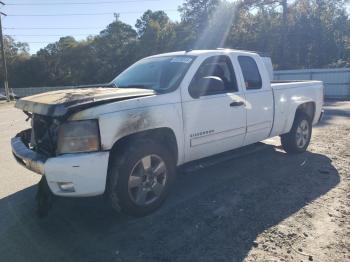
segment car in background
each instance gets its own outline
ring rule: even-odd
[[[6,100],[7,99],[5,95],[1,93],[0,94],[0,101]]]
[[[10,100],[15,100],[19,99],[19,96],[17,95],[13,92],[11,92],[10,95]],[[4,93],[0,93],[0,101],[7,100],[7,98],[5,94]]]

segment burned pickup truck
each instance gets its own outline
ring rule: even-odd
[[[312,125],[317,123],[322,116],[323,94],[323,83],[318,81],[303,81],[273,82],[271,60],[253,52],[222,49],[170,53],[149,57],[141,60],[127,69],[106,86],[50,92],[20,99],[15,105],[29,116],[32,125],[31,129],[23,131],[12,139],[12,149],[15,157],[22,165],[44,177],[42,184],[46,185],[50,194],[69,197],[82,197],[106,194],[113,208],[137,216],[146,215],[158,208],[165,199],[175,178],[176,168],[192,161],[255,143],[270,137],[281,136],[282,145],[288,153],[300,153],[306,150],[311,139]]]

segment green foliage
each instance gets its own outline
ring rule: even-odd
[[[139,51],[139,57],[143,57],[145,54],[150,55],[171,51],[174,49],[174,45],[176,42],[175,25],[170,20],[168,16],[163,11],[159,11],[153,12],[148,9],[141,18],[137,20],[136,27],[138,29],[139,39],[138,47]]]
[[[216,7],[219,5],[220,1],[218,0],[187,0],[183,5],[178,8],[180,9],[178,9],[181,14],[182,22],[186,24],[189,24],[199,32],[205,29],[210,19],[213,12],[215,12]]]
[[[349,0],[245,0],[235,1],[213,0],[187,0],[179,8],[181,15],[181,22],[173,22],[164,11],[155,11],[147,10],[136,22],[135,29],[131,26],[120,21],[117,14],[115,20],[96,36],[90,36],[82,41],[77,41],[72,36],[63,37],[58,41],[48,45],[33,55],[29,55],[27,44],[14,41],[11,37],[5,36],[5,46],[9,75],[9,83],[13,87],[86,84],[108,82],[132,63],[143,57],[159,53],[181,50],[196,49],[208,49],[222,47],[259,51],[267,53],[272,57],[276,69],[312,68],[333,67],[350,67],[350,20],[346,8]]]
[[[139,35],[142,36],[144,32],[145,32],[152,22],[157,22],[161,28],[167,25],[170,21],[169,17],[167,15],[164,11],[158,11],[152,12],[151,10],[147,10],[142,16],[139,20],[138,18],[135,26]]]

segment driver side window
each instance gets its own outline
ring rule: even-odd
[[[237,92],[238,90],[237,83],[233,67],[231,61],[229,57],[224,55],[208,57],[200,66],[197,71],[190,84],[189,88],[189,92],[191,96],[195,98],[194,91],[201,94],[201,96],[215,95],[216,94]]]

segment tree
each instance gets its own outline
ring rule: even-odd
[[[170,20],[167,14],[163,11],[158,11],[152,12],[151,10],[147,10],[141,17],[139,20],[138,18],[135,26],[137,29],[138,35],[141,36],[142,36],[151,23],[158,23],[161,28],[166,26],[170,21]]]
[[[198,39],[202,33],[203,34],[205,30],[208,26],[211,16],[220,2],[220,0],[187,0],[178,9],[181,15],[181,24],[190,36],[186,38],[187,42],[182,43],[185,45],[192,48],[201,48],[201,44],[199,46]]]
[[[181,14],[182,22],[194,25],[194,27],[201,29],[203,29],[207,24],[210,18],[212,13],[213,13],[220,2],[219,0],[187,0],[178,9]]]
[[[124,23],[119,20],[119,15],[115,14],[115,21],[108,25],[106,29],[101,32],[94,40],[91,44],[92,47],[95,52],[94,57],[97,68],[96,72],[94,72],[94,81],[101,82],[110,81],[115,75],[119,73],[129,65],[130,65],[130,61],[135,61],[135,52],[134,48],[137,40],[137,32],[129,25]]]
[[[4,42],[5,54],[7,62],[8,74],[8,78],[9,82],[14,84],[16,86],[20,84],[21,84],[22,80],[18,77],[17,72],[18,72],[18,68],[29,59],[30,59],[30,56],[28,52],[29,48],[27,43],[20,42],[16,42],[12,37],[5,35],[4,38]],[[4,81],[3,76],[3,66],[1,62],[0,67],[0,81],[2,82]],[[0,59],[2,59],[1,55]]]
[[[207,24],[206,28],[201,32],[193,45],[195,49],[213,49],[218,48],[227,47],[228,42],[227,41],[231,30],[233,26],[236,22],[236,18],[238,7],[238,5],[234,3],[223,1],[218,4],[215,8],[215,11],[212,12]]]
[[[162,11],[157,11],[153,12],[148,9],[137,22],[135,26],[138,30],[139,37],[139,41],[138,45],[140,51],[138,56],[142,57],[154,54],[161,52],[166,52],[174,50],[175,38],[176,34],[175,29],[175,24],[171,22],[168,16]]]
[[[182,50],[226,47],[264,52],[270,55],[276,69],[283,69],[331,67],[349,66],[350,56],[350,18],[345,6],[350,0],[296,0],[287,2],[286,0],[242,0],[233,2],[222,0],[186,0],[183,5],[178,8],[181,13],[181,21],[173,22],[164,11],[153,11],[147,10],[136,22],[136,30],[131,26],[120,21],[118,16],[103,30],[97,36],[90,36],[80,42],[70,36],[63,37],[58,41],[48,45],[33,55],[29,55],[27,44],[15,41],[12,37],[5,36],[5,45],[9,71],[9,82],[11,87],[66,85],[72,85],[108,82],[132,63],[143,57],[158,53]]]

